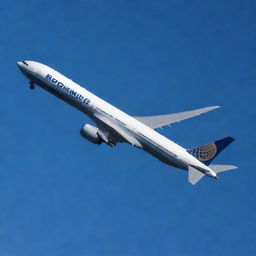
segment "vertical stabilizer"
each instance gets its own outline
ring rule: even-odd
[[[188,152],[200,161],[206,165],[209,165],[218,154],[228,146],[228,145],[234,141],[234,138],[230,137],[226,137],[226,138],[213,142],[203,145],[193,149],[188,149],[187,152]]]

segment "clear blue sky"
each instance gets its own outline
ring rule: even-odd
[[[0,9],[1,100],[0,147],[1,158],[0,187],[0,256],[16,256],[125,255],[256,255],[256,188],[255,149],[256,43],[256,2],[252,0],[216,0],[212,1],[194,0],[139,0],[35,1],[1,0]],[[115,148],[93,145],[79,135],[80,126],[89,121],[86,116],[39,88],[32,91],[28,89],[28,83],[15,65],[18,60],[35,60],[53,67],[96,94],[132,115],[148,115],[172,113],[212,105],[222,105],[221,109],[159,131],[183,146],[188,148],[228,136],[236,137],[236,141],[216,159],[214,163],[238,165],[240,169],[221,174],[221,182],[206,177],[194,187],[187,183],[187,173],[163,164],[145,153],[122,143]]]

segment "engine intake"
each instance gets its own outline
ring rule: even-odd
[[[98,128],[93,126],[89,124],[85,124],[81,129],[80,132],[81,136],[82,136],[91,142],[95,144],[101,144],[103,141],[98,131],[100,130]]]

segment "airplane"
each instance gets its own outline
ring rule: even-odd
[[[231,165],[220,165],[212,164],[212,162],[221,151],[234,141],[233,137],[228,137],[191,149],[186,149],[177,144],[159,133],[155,129],[176,123],[186,119],[194,117],[213,110],[219,108],[219,106],[212,106],[179,113],[155,116],[131,116],[103,100],[55,70],[41,63],[33,61],[21,61],[16,63],[21,72],[28,78],[30,89],[34,89],[36,85],[51,93],[72,106],[86,114],[96,125],[84,124],[80,130],[80,134],[89,141],[95,144],[100,144],[105,143],[110,146],[114,146],[118,143],[124,142],[143,150],[168,165],[184,170],[188,171],[188,181],[194,185],[203,177],[207,176],[218,179],[217,173],[234,169],[238,167]]]

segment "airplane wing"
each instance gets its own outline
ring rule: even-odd
[[[197,116],[215,109],[219,108],[221,106],[209,106],[211,107],[207,107],[194,110],[190,111],[182,112],[173,114],[161,115],[157,116],[153,116],[133,117],[153,129],[159,128],[168,125],[170,125],[177,122]]]
[[[123,129],[116,124],[105,117],[101,115],[99,115],[95,114],[93,119],[99,128],[100,128],[101,136],[103,135],[105,141],[109,139],[114,138],[114,142],[127,142],[134,146],[139,147],[141,147],[141,145],[139,141],[134,137],[128,133]]]

